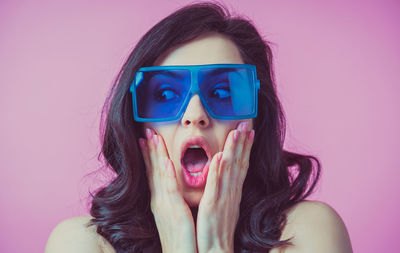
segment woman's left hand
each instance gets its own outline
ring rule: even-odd
[[[230,132],[225,143],[223,152],[215,154],[211,162],[208,174],[207,181],[203,195],[199,205],[197,219],[197,244],[199,253],[208,252],[234,252],[234,234],[239,215],[240,204],[243,184],[248,170],[250,153],[254,138],[254,130],[247,131],[248,126],[248,122],[241,122],[236,129]]]

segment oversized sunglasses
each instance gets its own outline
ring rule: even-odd
[[[191,98],[194,94],[198,94],[209,115],[214,118],[230,120],[252,118],[257,117],[257,107],[258,91],[261,83],[257,80],[256,69],[255,65],[243,64],[213,64],[211,65],[162,66],[142,67],[135,74],[134,79],[130,87],[130,91],[132,95],[134,119],[141,122],[150,122],[171,121],[180,119],[185,111],[188,104]]]

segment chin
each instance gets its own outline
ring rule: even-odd
[[[203,189],[200,193],[200,191],[196,192],[188,192],[183,194],[184,199],[190,208],[191,207],[198,207],[203,194]]]

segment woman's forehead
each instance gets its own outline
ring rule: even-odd
[[[230,39],[218,33],[208,33],[180,46],[173,48],[157,59],[154,65],[164,66],[171,65],[192,65],[215,64],[225,63],[240,64],[244,64],[237,47]]]

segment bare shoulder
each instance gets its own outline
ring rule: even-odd
[[[290,241],[293,245],[275,250],[270,252],[279,253],[321,252],[330,253],[351,253],[352,249],[349,236],[346,228],[341,218],[335,210],[326,203],[314,201],[303,201],[291,208],[287,213],[287,222],[282,232],[281,240],[290,239]]]
[[[96,226],[88,226],[91,218],[90,216],[83,216],[81,217],[75,217],[67,219],[63,221],[56,226],[51,233],[49,238],[47,242],[45,253],[53,253],[74,252],[78,253],[82,252],[89,253],[113,253],[115,252],[109,243],[101,236],[96,232]]]

